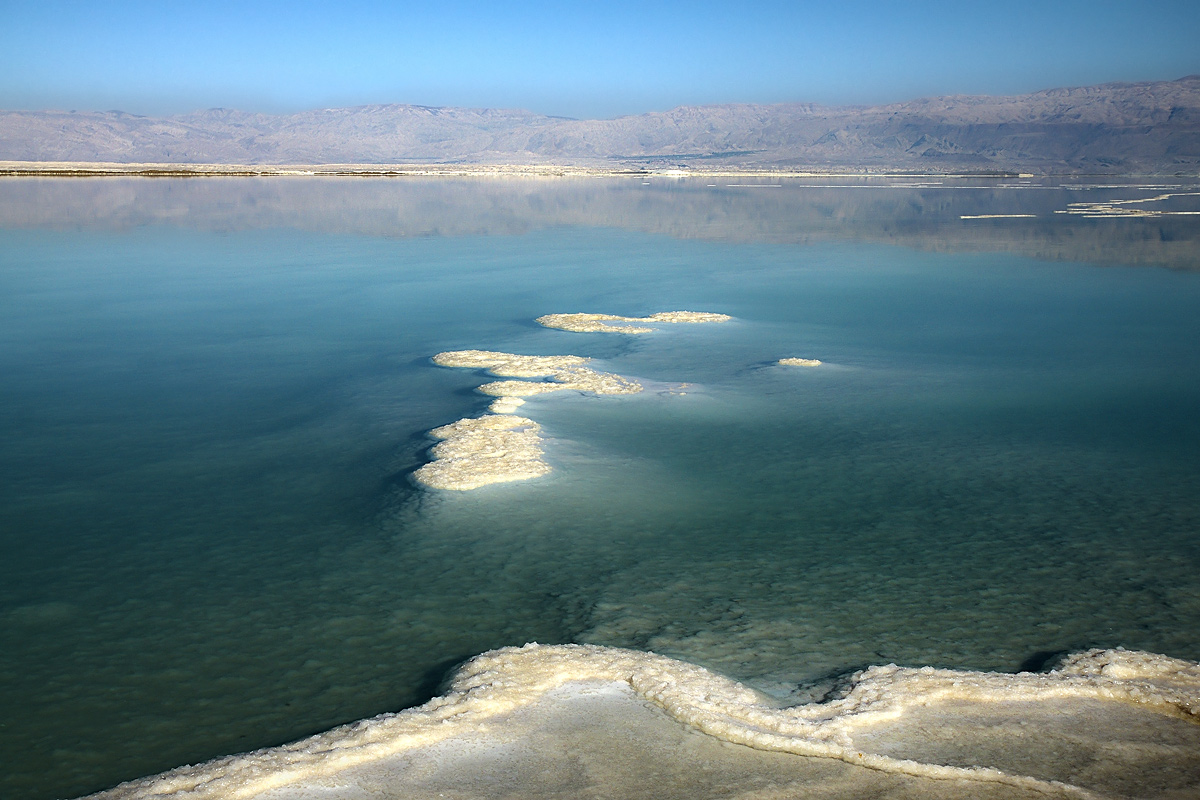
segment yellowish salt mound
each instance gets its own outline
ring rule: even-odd
[[[646,317],[629,317],[614,315],[583,313],[551,314],[540,317],[534,320],[545,327],[577,332],[613,332],[629,334],[638,334],[651,332],[655,329],[638,325],[623,325],[610,323],[686,323],[725,322],[732,318],[727,315],[707,312],[676,311],[655,313]]]
[[[862,670],[833,700],[790,707],[697,666],[650,653],[585,645],[530,646],[488,652],[463,665],[446,694],[416,708],[355,723],[294,743],[181,769],[125,784],[95,796],[97,800],[147,800],[151,798],[255,798],[259,800],[349,800],[368,797],[477,799],[587,797],[658,798],[930,798],[1179,798],[1200,796],[1200,664],[1147,653],[1098,649],[1070,657],[1051,673],[1004,674],[886,665]]]
[[[476,418],[469,418],[432,430],[429,435],[443,440],[430,451],[435,460],[415,471],[412,475],[416,481],[431,488],[464,491],[495,483],[531,479],[548,473],[551,467],[542,460],[541,438],[538,434],[539,426],[531,420],[517,416],[491,414]]]
[[[491,350],[452,350],[433,356],[433,363],[445,367],[463,367],[482,369],[505,378],[550,378],[553,383],[536,383],[526,380],[497,380],[479,387],[479,391],[491,396],[517,398],[549,392],[568,390],[591,392],[595,395],[634,395],[642,390],[642,384],[607,372],[599,372],[584,366],[590,359],[575,355],[516,355],[509,353],[495,353]]]
[[[642,391],[642,386],[636,382],[613,374],[596,371],[584,366],[590,359],[577,356],[526,356],[490,351],[469,350],[444,352],[434,356],[433,361],[442,366],[484,369],[497,376],[524,378],[549,378],[551,382],[535,382],[519,380],[490,382],[478,388],[484,394],[499,397],[517,398],[556,391],[571,390],[607,395],[632,394]]]
[[[822,365],[821,360],[793,357],[779,359],[777,363],[784,366],[791,366],[814,367]]]
[[[480,393],[500,397],[520,397],[565,390],[572,390],[604,395],[633,394],[642,391],[642,387],[639,383],[613,374],[594,371],[586,368],[573,368],[556,372],[550,376],[554,382],[504,381],[490,382],[479,387]]]
[[[442,352],[434,356],[432,361],[440,366],[451,367],[485,369],[497,376],[527,378],[544,377],[565,369],[582,366],[591,359],[578,356],[527,356],[493,351],[471,350]]]
[[[511,380],[491,382],[483,385],[478,388],[481,393],[492,396],[501,397],[522,397],[531,396],[573,388],[565,383],[554,383]]]

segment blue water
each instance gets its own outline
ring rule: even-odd
[[[959,213],[980,213],[980,191],[879,188],[738,190],[681,184],[498,184],[68,182],[0,183],[0,657],[0,795],[42,798],[73,796],[174,766],[280,742],[427,699],[452,665],[488,648],[527,642],[579,641],[650,649],[703,664],[786,698],[819,691],[837,673],[882,661],[1005,670],[1036,667],[1055,651],[1118,645],[1200,660],[1200,272],[1186,270],[1197,233],[1178,222],[1049,219],[1036,231],[992,225],[953,236]],[[541,396],[520,411],[543,425],[552,475],[458,494],[417,490],[407,476],[426,459],[426,430],[484,410],[480,373],[433,367],[431,354],[462,348],[593,356],[599,368],[642,380],[648,391],[632,397]],[[732,314],[729,324],[672,327],[642,338],[545,330],[531,321],[546,312],[591,311],[635,315],[682,308]],[[1095,190],[988,192],[997,213],[1054,207]],[[890,240],[886,215],[917,201],[937,215],[924,237],[907,226]],[[1138,244],[1168,266],[1111,264]],[[727,224],[777,204],[788,213],[759,218],[760,231]],[[303,205],[308,192],[340,192],[350,206]],[[782,356],[821,358],[819,369],[773,367]],[[809,238],[794,219],[833,219]],[[43,217],[16,220],[16,207],[43,209]],[[155,217],[172,202],[187,212]]]

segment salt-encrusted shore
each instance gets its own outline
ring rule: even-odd
[[[413,800],[450,796],[467,800],[490,798],[633,797],[679,798],[705,796],[760,800],[807,797],[829,800],[883,796],[905,800],[970,797],[1008,800],[1195,797],[1200,785],[1200,665],[1152,653],[1094,649],[1067,657],[1052,672],[1007,674],[885,665],[858,671],[841,691],[825,701],[784,707],[752,689],[704,668],[648,652],[584,645],[528,646],[486,652],[463,665],[446,693],[419,707],[343,726],[291,744],[219,759],[126,783],[93,796],[93,800],[202,800],[403,797]],[[663,769],[683,772],[663,781]]]

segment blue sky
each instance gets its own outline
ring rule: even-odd
[[[273,112],[378,103],[517,108],[558,115],[599,118],[702,103],[803,101],[830,104],[879,103],[940,94],[1013,94],[1058,86],[1176,78],[1200,72],[1200,2],[1019,1],[986,5],[969,2],[712,2],[421,2],[244,0],[237,2],[0,0],[0,108],[109,110],[161,115],[217,106]]]

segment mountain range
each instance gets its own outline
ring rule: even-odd
[[[824,106],[800,103],[690,106],[605,120],[576,120],[517,110],[446,108],[406,105],[374,105],[277,115],[218,109],[164,117],[143,116],[117,111],[0,111],[0,161],[274,165],[295,164],[445,164],[568,165],[622,168],[772,169],[794,171],[854,171],[1094,173],[1195,173],[1200,167],[1200,74],[1177,80],[1052,89],[1019,96],[944,96],[878,106]]]

